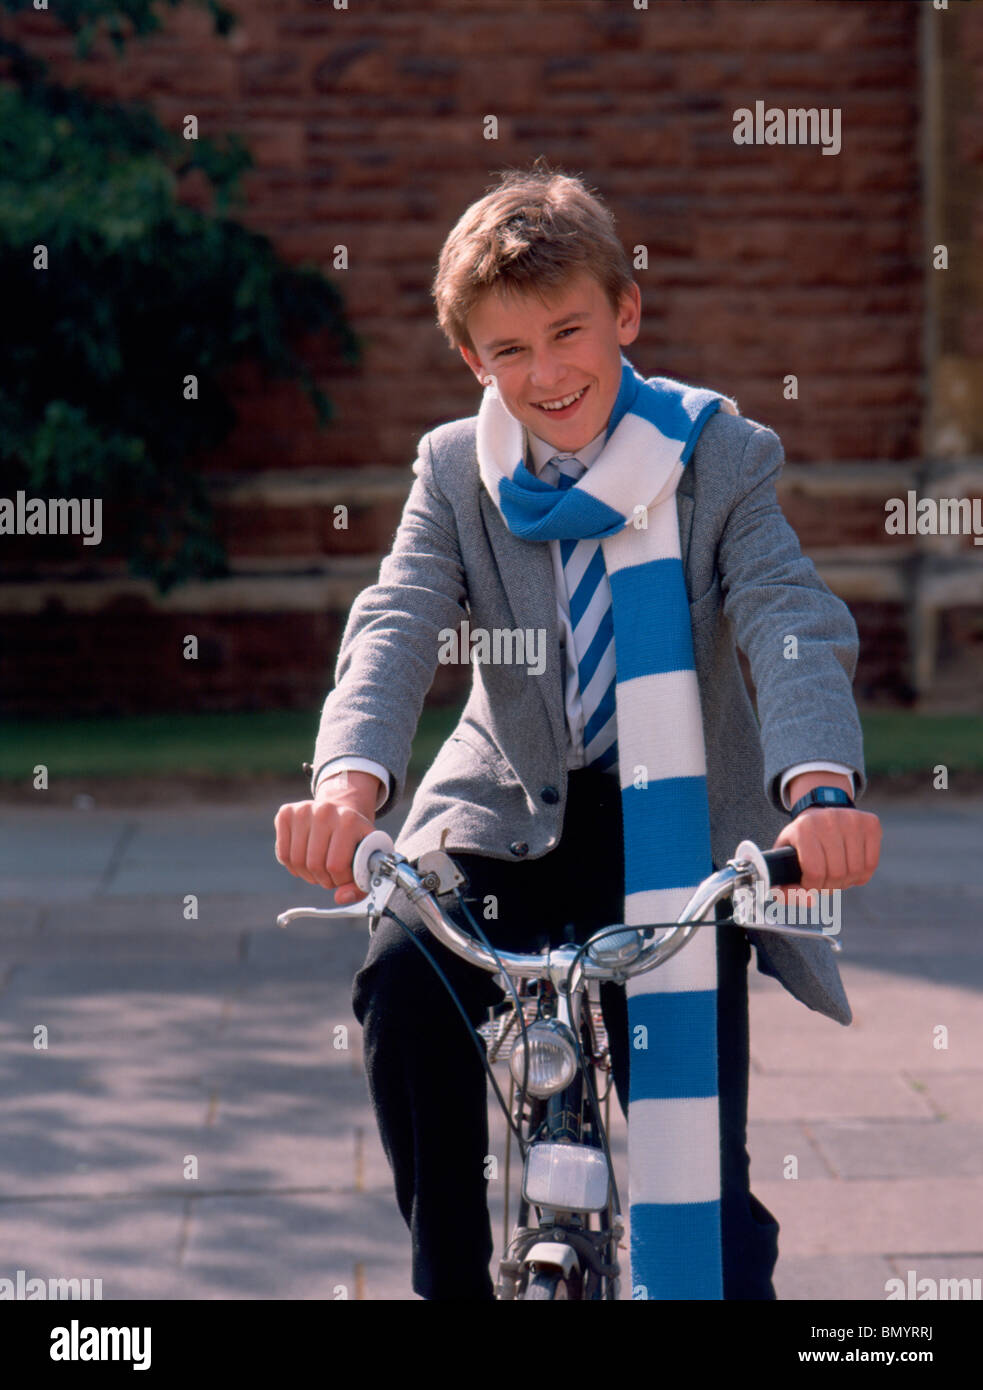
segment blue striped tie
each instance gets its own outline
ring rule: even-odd
[[[584,719],[584,744],[585,766],[595,766],[603,770],[617,768],[616,677],[613,619],[610,588],[600,542],[592,539],[562,539],[559,543],[569,599],[570,620],[574,638]],[[585,465],[576,457],[554,456],[543,470],[544,481],[553,482],[561,489],[571,488],[585,470]]]

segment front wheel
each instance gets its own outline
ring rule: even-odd
[[[580,1276],[573,1272],[567,1280],[559,1270],[540,1270],[530,1274],[523,1297],[525,1301],[575,1300],[580,1298]]]
[[[528,1281],[524,1296],[525,1301],[552,1300],[565,1300],[569,1298],[566,1281],[560,1273],[544,1273],[533,1274]]]

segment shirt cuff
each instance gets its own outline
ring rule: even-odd
[[[851,795],[855,800],[856,794],[856,777],[853,769],[837,763],[820,761],[813,761],[793,766],[783,773],[780,786],[780,797],[786,810],[791,810],[791,803],[786,795],[786,789],[791,780],[805,772],[814,771],[827,771],[840,774],[849,778],[851,782]]]
[[[377,797],[376,812],[382,806],[388,796],[390,780],[387,769],[374,761],[352,755],[345,755],[328,761],[319,771],[312,791],[315,796],[321,782],[330,774],[346,769],[362,771],[375,775],[383,784]]]

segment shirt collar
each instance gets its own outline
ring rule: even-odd
[[[607,424],[584,448],[574,451],[558,451],[555,447],[539,437],[526,427],[525,431],[527,450],[527,457],[531,454],[533,466],[532,470],[538,477],[547,461],[558,456],[576,457],[588,468],[600,454],[604,446]]]

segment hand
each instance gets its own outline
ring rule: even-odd
[[[817,807],[809,808],[784,827],[772,848],[791,845],[796,848],[802,869],[801,889],[841,889],[866,884],[878,866],[883,827],[876,815],[851,808]],[[796,888],[785,890],[775,888],[770,891],[778,901],[787,902],[786,890],[796,902]]]
[[[330,779],[319,786],[316,799],[284,804],[277,813],[274,822],[276,831],[275,852],[277,860],[293,874],[313,885],[335,890],[335,905],[344,906],[363,899],[366,895],[353,881],[351,869],[357,845],[374,829],[374,810],[379,780],[369,774],[352,773],[349,779]]]

